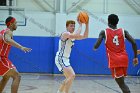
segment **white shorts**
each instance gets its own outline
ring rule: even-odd
[[[63,68],[65,67],[69,67],[70,65],[69,59],[64,57],[56,56],[55,59],[55,63],[56,65],[59,70],[59,71],[63,72]]]

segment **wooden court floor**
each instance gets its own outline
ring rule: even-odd
[[[27,74],[23,73],[25,74],[21,74],[21,81],[18,93],[56,93],[58,88],[60,84],[64,78],[64,77],[60,75],[56,75],[38,74],[33,74],[29,73]],[[70,93],[122,93],[118,86],[117,85],[114,80],[111,76],[81,76],[77,75],[73,83],[72,87],[70,91]],[[140,77],[138,76],[128,76],[125,80],[125,81],[129,87],[131,91],[131,93],[140,93]],[[11,78],[10,80],[7,85],[7,86],[4,91],[4,93],[10,93],[10,87],[12,82]]]

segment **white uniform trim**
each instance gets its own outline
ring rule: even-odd
[[[124,29],[122,29],[124,39],[125,41],[125,36]]]
[[[116,78],[120,78],[126,76],[124,74],[120,76],[117,76],[116,73],[116,69],[114,67],[114,77]]]
[[[8,46],[7,44],[4,55],[6,55],[8,47]]]

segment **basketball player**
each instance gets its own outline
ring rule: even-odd
[[[109,65],[108,66],[110,69],[112,73],[112,75],[115,80],[121,89],[123,93],[130,93],[130,91],[128,87],[125,83],[124,81],[124,77],[127,75],[128,61],[128,57],[125,47],[125,37],[132,45],[134,53],[134,57],[133,62],[134,66],[138,64],[137,51],[137,47],[135,42],[131,35],[125,30],[124,30],[121,28],[117,28],[117,26],[119,19],[117,15],[113,14],[112,14],[108,16],[108,26],[109,26],[106,30],[102,30],[99,35],[99,39],[98,37],[97,41],[94,46],[94,49],[97,49],[100,45],[103,39],[105,39],[106,53],[107,51],[108,63]]]
[[[2,92],[4,89],[10,77],[14,79],[13,80],[11,87],[11,93],[17,93],[18,91],[18,89],[20,81],[20,76],[16,69],[16,68],[8,58],[8,57],[10,50],[11,46],[13,46],[20,49],[21,50],[25,52],[29,52],[32,50],[29,48],[24,47],[15,41],[13,39],[13,31],[16,30],[17,26],[17,24],[16,19],[12,17],[8,17],[5,22],[7,26],[7,28],[1,31],[0,34],[0,76],[2,76],[2,80],[0,82],[0,93],[2,93]]]
[[[55,63],[57,67],[58,67],[59,71],[63,72],[64,75],[66,79],[64,80],[59,89],[57,92],[58,93],[68,93],[73,81],[75,77],[75,73],[73,69],[70,64],[69,59],[71,53],[72,47],[74,44],[73,40],[76,40],[74,39],[79,40],[84,39],[88,37],[89,27],[88,28],[88,23],[87,21],[85,31],[83,35],[80,35],[82,29],[80,28],[82,28],[82,24],[78,21],[79,23],[79,27],[77,31],[75,32],[74,33],[75,27],[75,21],[71,20],[68,20],[66,23],[66,31],[61,34],[59,42],[59,49],[57,53],[56,52]]]

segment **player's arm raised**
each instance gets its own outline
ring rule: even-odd
[[[79,26],[78,30],[73,33],[75,34],[79,34],[80,36],[82,29],[82,23],[78,20],[77,20],[79,24]]]
[[[20,49],[25,52],[30,52],[32,50],[29,48],[24,47],[12,39],[13,33],[10,31],[6,31],[4,37],[5,41],[9,44],[15,47]]]
[[[134,53],[134,57],[133,62],[134,66],[138,64],[137,51],[137,46],[135,41],[132,36],[128,33],[129,32],[125,30],[124,29],[125,37],[132,45],[132,46]]]
[[[80,33],[80,29],[79,32],[75,33],[71,33],[67,34],[69,33],[64,33],[64,34],[67,38],[79,40],[84,39],[88,37],[89,30],[89,26],[87,22],[84,34],[82,35],[78,34]]]
[[[96,50],[100,45],[103,39],[104,37],[105,39],[105,31],[103,29],[100,33],[98,38],[93,48],[93,50]]]

